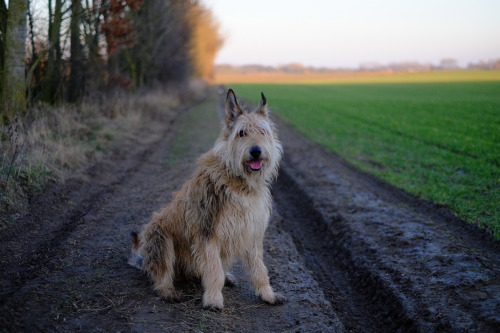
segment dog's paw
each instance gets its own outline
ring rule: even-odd
[[[206,307],[204,304],[203,309],[205,310],[219,313],[223,311],[223,307],[220,307],[208,305]]]
[[[286,298],[280,293],[274,293],[274,299],[272,300],[267,299],[263,299],[264,302],[271,305],[281,305],[285,303],[286,302]]]
[[[142,256],[140,255],[132,255],[129,259],[128,264],[138,269],[142,269],[143,260],[144,260]]]
[[[170,303],[177,303],[181,301],[183,296],[182,293],[182,292],[173,290],[175,291],[162,292],[161,290],[159,293],[162,299]]]
[[[221,292],[212,292],[212,293],[205,291],[203,298],[203,307],[204,309],[208,309],[214,311],[222,310],[224,306],[223,303],[224,305],[223,297]]]
[[[223,304],[222,302],[212,303],[204,302],[203,305],[203,309],[215,312],[221,312],[223,309]]]
[[[227,287],[231,287],[231,288],[236,286],[236,280],[234,276],[232,274],[228,273],[227,273],[225,277],[225,282],[224,286]]]

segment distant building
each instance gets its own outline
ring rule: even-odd
[[[444,70],[455,70],[460,68],[458,65],[458,61],[455,59],[449,58],[445,58],[440,61],[439,69]]]

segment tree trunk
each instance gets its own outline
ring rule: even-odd
[[[82,96],[84,84],[83,83],[83,65],[82,46],[80,38],[81,34],[80,27],[82,15],[82,7],[81,0],[72,0],[71,31],[71,53],[70,66],[69,89],[68,93],[69,101],[72,102],[76,101]]]
[[[2,75],[4,67],[4,60],[5,52],[4,53],[5,36],[7,27],[7,23],[8,11],[6,5],[5,0],[0,0],[0,79],[3,77]],[[1,79],[0,82],[0,96],[2,96],[1,94],[2,88],[2,84]]]
[[[43,88],[42,99],[50,103],[54,103],[62,98],[61,83],[61,59],[60,36],[60,31],[62,20],[62,0],[56,0],[55,5],[54,12],[52,12],[52,1],[48,0],[49,14],[48,37],[49,45],[46,74],[44,79]]]
[[[26,108],[25,62],[26,52],[25,46],[27,30],[27,0],[9,0],[5,38],[3,43],[4,53],[4,69],[1,75],[2,87],[2,114],[9,118],[17,112],[23,112]]]

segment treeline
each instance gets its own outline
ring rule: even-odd
[[[440,60],[438,64],[422,63],[416,61],[398,62],[390,63],[386,65],[377,63],[364,63],[360,65],[359,70],[362,71],[382,71],[405,72],[443,71],[458,70],[500,70],[500,59],[492,60],[485,62],[484,60],[477,63],[470,63],[465,67],[460,67],[458,60],[451,58],[445,58]]]
[[[378,63],[363,63],[357,68],[337,68],[319,67],[305,66],[299,63],[294,63],[278,66],[278,67],[255,64],[237,66],[226,64],[216,65],[215,72],[219,74],[240,74],[263,73],[307,74],[325,74],[334,73],[357,72],[418,72],[448,70],[500,70],[500,59],[487,61],[481,61],[477,63],[469,63],[466,68],[460,68],[457,59],[447,58],[441,60],[438,64],[420,63],[415,61],[411,62],[395,62],[386,65]]]
[[[129,89],[160,85],[181,84],[191,77],[198,77],[210,81],[213,77],[213,60],[222,43],[217,23],[210,11],[198,0],[47,0],[41,8],[41,1],[27,0],[10,0],[7,8],[5,0],[0,0],[0,106],[2,115],[5,119],[39,101],[54,104],[62,102],[77,102],[90,93],[118,86]]]

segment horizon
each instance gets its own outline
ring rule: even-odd
[[[456,59],[459,67],[466,68],[469,63],[488,62],[500,58],[500,21],[496,14],[500,12],[500,2],[491,0],[466,1],[432,0],[401,2],[394,0],[384,0],[374,3],[361,0],[354,0],[348,3],[334,1],[310,0],[306,7],[302,2],[277,0],[270,2],[256,0],[250,3],[224,0],[206,0],[205,2],[219,22],[225,42],[215,60],[215,65],[260,65],[277,67],[293,63],[299,63],[306,67],[346,68],[354,69],[366,64],[376,64],[384,66],[394,63],[417,62],[421,64],[438,65],[442,59]]]
[[[306,70],[311,69],[317,70],[361,71],[387,70],[397,66],[406,66],[410,67],[413,65],[422,67],[422,70],[469,70],[467,69],[478,70],[473,66],[495,64],[497,67],[500,62],[500,56],[499,58],[486,61],[470,62],[461,67],[457,60],[457,67],[453,68],[443,68],[442,62],[447,60],[456,61],[456,59],[450,58],[442,59],[435,63],[421,63],[417,61],[403,61],[399,62],[397,61],[389,63],[363,63],[353,67],[343,67],[313,66],[308,66],[298,62],[285,63],[276,65],[265,65],[257,63],[247,63],[238,65],[227,63],[215,63],[213,68],[218,68],[228,66],[235,68],[260,67],[265,68],[271,68],[276,70],[280,70],[290,66],[298,66],[302,67]],[[498,70],[498,68],[494,68],[493,70]]]

